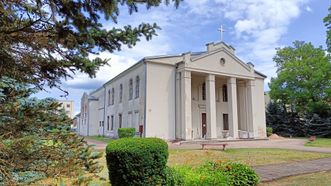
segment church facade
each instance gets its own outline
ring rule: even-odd
[[[266,132],[264,93],[264,80],[266,76],[255,70],[253,64],[241,61],[235,54],[235,49],[223,42],[207,44],[207,51],[194,53],[190,52],[179,55],[173,55],[149,57],[144,58],[96,90],[88,94],[84,93],[81,100],[81,110],[77,131],[80,135],[87,136],[99,135],[113,137],[117,137],[117,129],[123,127],[131,127],[136,128],[137,135],[144,137],[158,137],[166,140],[183,139],[181,140],[213,139],[266,138]]]

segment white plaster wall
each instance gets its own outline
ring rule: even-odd
[[[106,102],[104,119],[105,123],[105,131],[104,129],[105,136],[113,137],[117,137],[117,131],[119,127],[119,114],[122,114],[122,128],[131,127],[136,128],[137,133],[139,129],[139,125],[144,125],[144,117],[145,95],[145,64],[141,62],[126,72],[116,77],[105,85],[106,91],[105,104]],[[108,90],[112,90],[113,87],[115,91],[114,100],[114,105],[108,105]],[[110,127],[111,125],[111,118],[112,114],[114,117],[114,126],[113,130],[107,130],[107,115],[110,119]],[[133,83],[133,99],[129,101],[129,81],[132,77]],[[139,93],[139,97],[137,99],[135,94],[136,80],[137,75],[140,79]],[[135,115],[139,115],[138,119],[130,121],[128,119],[129,114]],[[123,87],[123,94],[122,101],[120,104],[120,83]]]
[[[255,110],[253,117],[255,117],[255,121],[254,125],[258,126],[257,127],[258,133],[258,138],[265,138],[266,136],[266,124],[265,111],[264,92],[264,80],[259,78],[256,78],[255,81],[255,87],[254,94],[255,92],[254,99],[254,105],[255,107],[254,112]]]
[[[176,71],[175,66],[162,64],[152,63],[147,63],[147,76],[146,109],[146,137],[158,137],[163,139],[170,140],[175,139],[175,86],[175,75]]]

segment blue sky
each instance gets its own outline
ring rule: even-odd
[[[322,20],[328,13],[327,9],[331,5],[328,0],[185,0],[177,10],[172,6],[162,6],[148,10],[144,6],[140,7],[139,12],[129,16],[126,8],[121,8],[120,14],[117,25],[110,21],[103,21],[105,28],[119,27],[130,24],[137,25],[142,22],[152,23],[156,22],[163,29],[158,31],[158,35],[148,42],[143,40],[132,49],[124,48],[120,51],[112,54],[105,52],[100,53],[98,57],[105,58],[111,58],[109,65],[101,68],[98,72],[96,78],[90,79],[87,75],[78,73],[74,75],[74,78],[62,82],[62,88],[69,92],[69,96],[62,98],[63,93],[59,90],[53,89],[36,94],[35,96],[39,98],[52,97],[58,99],[66,99],[75,101],[75,110],[78,114],[80,107],[80,99],[84,92],[89,92],[97,88],[107,81],[132,65],[140,59],[146,56],[169,54],[178,54],[190,51],[194,52],[205,50],[205,44],[211,42],[216,42],[220,40],[220,33],[217,31],[221,24],[225,27],[224,41],[233,46],[236,50],[236,55],[244,61],[254,63],[256,69],[268,76],[265,82],[265,90],[268,90],[268,83],[271,77],[275,77],[275,65],[272,59],[275,53],[275,48],[287,46],[296,40],[300,40],[311,42],[316,46],[321,46],[325,47],[326,31]],[[91,58],[96,57],[91,54]]]

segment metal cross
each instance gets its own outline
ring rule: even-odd
[[[221,25],[221,27],[217,30],[220,31],[221,35],[221,41],[223,41],[223,32],[225,32],[225,28],[224,30],[223,25]]]

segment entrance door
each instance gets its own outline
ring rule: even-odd
[[[202,118],[201,116],[202,120],[201,122],[202,126],[202,138],[205,138],[207,133],[207,128],[206,117],[206,113],[202,113]]]

